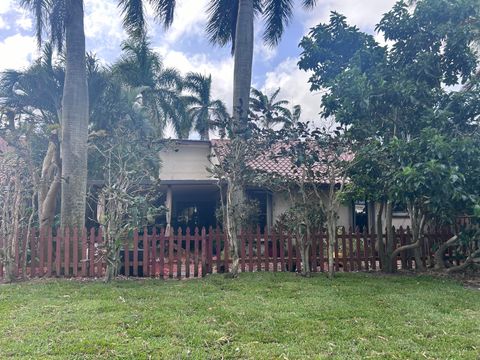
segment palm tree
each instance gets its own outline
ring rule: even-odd
[[[280,87],[269,96],[254,88],[252,88],[250,102],[250,112],[253,118],[264,128],[270,129],[274,124],[285,123],[292,121],[293,115],[291,111],[285,106],[289,104],[289,101],[285,100],[277,100],[280,91]]]
[[[157,132],[157,136],[162,137],[167,122],[170,121],[177,130],[185,127],[182,124],[185,118],[182,100],[179,94],[182,87],[182,77],[176,69],[169,68],[165,68],[158,54],[151,50],[149,41],[144,37],[140,39],[131,39],[123,43],[122,48],[124,54],[120,60],[114,65],[113,70],[116,75],[124,84],[139,91],[142,105],[148,112],[152,125]]]
[[[274,46],[279,42],[286,26],[293,16],[294,1],[290,0],[211,0],[208,11],[209,15],[207,30],[211,42],[224,46],[232,42],[232,51],[234,58],[233,120],[233,132],[234,140],[239,143],[237,148],[246,148],[246,141],[248,137],[248,122],[253,59],[254,37],[254,16],[261,13],[266,24],[263,39],[267,44]],[[242,205],[244,196],[244,190],[242,185],[238,183],[232,183],[237,176],[233,176],[229,184],[229,189],[234,189],[230,195],[231,206]],[[234,259],[232,274],[235,278],[238,272],[239,246],[236,234],[239,229],[229,228],[231,247]],[[311,8],[316,4],[316,0],[301,0],[304,8]],[[244,149],[238,153],[245,153]]]
[[[263,36],[264,42],[272,47],[277,45],[293,15],[294,2],[290,0],[211,0],[208,11],[209,18],[206,30],[212,43],[224,46],[231,43],[234,57],[234,86],[233,107],[234,125],[237,134],[245,134],[247,129],[249,100],[252,72],[254,37],[254,17],[261,14],[265,23],[265,30]],[[311,9],[316,5],[316,0],[302,0],[301,3],[304,8]]]
[[[197,73],[188,73],[184,81],[184,88],[192,94],[183,98],[186,104],[188,117],[195,129],[200,135],[201,140],[210,140],[209,133],[217,128],[227,120],[229,116],[224,103],[220,100],[214,100],[211,95],[212,81],[211,75],[207,76]]]
[[[87,79],[84,21],[84,0],[19,0],[21,5],[33,13],[36,21],[37,39],[40,46],[45,28],[49,25],[49,32],[53,44],[61,51],[65,39],[65,52],[66,70],[62,101],[61,140],[62,168],[61,225],[83,227],[85,220],[87,172],[87,149],[89,102]],[[145,19],[143,15],[144,4],[142,0],[119,0],[124,18],[124,24],[128,31],[139,33],[145,29]],[[171,24],[176,0],[149,0],[150,4],[154,7],[158,20],[167,26]]]

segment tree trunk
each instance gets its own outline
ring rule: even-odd
[[[327,216],[327,227],[329,243],[328,250],[328,266],[329,278],[333,278],[334,274],[334,257],[335,245],[336,235],[337,223],[336,214],[331,211],[328,211]]]
[[[58,148],[54,141],[50,141],[47,152],[42,165],[41,178],[39,179],[38,190],[38,204],[37,206],[40,231],[45,231],[45,235],[47,233],[48,229],[52,227],[56,211],[56,201],[61,185],[61,179],[60,160]]]
[[[85,223],[87,176],[87,153],[88,119],[89,110],[86,65],[83,0],[67,0],[67,17],[65,25],[66,35],[66,69],[62,109],[62,133],[61,146],[62,168],[61,211],[61,227],[83,227]]]
[[[254,38],[254,17],[253,0],[239,0],[239,5],[237,22],[236,27],[236,36],[234,58],[234,87],[233,102],[234,134],[244,138],[248,124],[248,115],[250,94],[252,73]]]
[[[447,241],[441,245],[439,247],[435,253],[434,255],[434,259],[435,263],[434,268],[437,270],[444,270],[446,267],[445,260],[444,258],[445,252],[448,248],[457,244],[459,240],[459,236],[455,235]]]
[[[395,271],[394,262],[396,261],[396,257],[394,258],[392,257],[394,240],[395,242],[394,236],[392,220],[392,216],[393,204],[391,200],[388,200],[387,202],[385,214],[386,218],[386,244],[385,255],[384,257],[385,261],[384,272],[391,273]]]
[[[380,208],[378,210],[376,218],[376,232],[377,238],[375,247],[378,253],[378,255],[380,263],[380,268],[383,270],[386,262],[385,256],[385,252],[383,238],[383,221],[382,219],[384,207],[384,203],[383,200],[380,204]]]
[[[302,262],[301,275],[305,277],[310,277],[311,273],[310,264],[310,243],[308,239],[309,235],[302,236],[298,234],[297,235],[299,240],[297,241],[298,249],[299,247]],[[306,236],[307,240],[305,238]]]
[[[243,208],[243,206],[245,195],[242,187],[235,183],[235,179],[229,179],[227,191],[227,217],[226,221],[227,225],[228,239],[230,247],[230,255],[232,259],[232,267],[231,271],[227,276],[235,278],[238,277],[240,261],[240,240],[238,236],[240,229],[240,214],[237,213]]]

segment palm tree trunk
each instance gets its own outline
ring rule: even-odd
[[[250,93],[252,75],[254,36],[254,17],[253,0],[240,0],[236,28],[236,38],[234,58],[234,90],[233,101],[234,133],[244,137],[247,128]]]
[[[62,117],[62,139],[61,146],[62,166],[61,221],[62,227],[71,226],[83,227],[85,223],[86,193],[87,179],[87,152],[88,118],[89,110],[86,65],[83,0],[67,0],[66,37],[66,72],[63,96]]]

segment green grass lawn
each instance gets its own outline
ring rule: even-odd
[[[175,359],[182,358],[211,359],[230,358],[277,359],[333,358],[480,359],[480,294],[479,290],[465,289],[459,283],[426,277],[385,277],[363,274],[340,274],[331,282],[321,275],[306,280],[292,274],[246,273],[236,280],[225,279],[221,276],[212,276],[206,279],[185,281],[120,281],[107,285],[89,282],[53,281],[0,286],[0,357],[49,358],[154,358]]]

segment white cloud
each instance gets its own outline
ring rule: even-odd
[[[33,23],[31,17],[26,13],[22,13],[21,17],[16,20],[15,22],[17,26],[23,30],[29,31],[30,30],[33,28]]]
[[[5,21],[3,17],[0,16],[0,30],[2,30],[2,29],[6,30],[10,29],[10,28],[9,24]]]
[[[31,36],[25,36],[17,34],[3,40],[0,44],[0,55],[0,70],[3,70],[12,68],[16,69],[26,67],[35,59],[38,54],[35,38]]]
[[[0,3],[0,14],[3,14],[8,12],[14,8],[14,0],[1,0]]]
[[[85,33],[87,38],[92,40],[94,49],[89,49],[89,51],[100,52],[105,49],[112,50],[119,50],[121,41],[126,37],[125,33],[122,27],[120,12],[116,2],[111,0],[104,0],[100,1],[96,0],[85,0]]]
[[[397,1],[395,0],[370,0],[366,1],[352,0],[326,0],[318,3],[318,5],[313,12],[303,14],[304,22],[307,29],[317,25],[317,24],[328,21],[331,11],[336,11],[346,16],[349,23],[357,26],[364,31],[372,32],[375,26],[380,20],[383,14],[389,11]]]
[[[175,13],[175,20],[171,27],[165,35],[166,41],[172,44],[181,38],[185,38],[186,36],[205,37],[205,30],[204,30],[207,19],[207,12],[209,0],[197,0],[193,1],[187,1],[177,2]]]
[[[279,95],[279,99],[284,99],[290,101],[291,106],[299,104],[302,106],[302,120],[314,121],[316,122],[320,121],[320,111],[321,93],[310,93],[310,86],[308,82],[309,74],[301,70],[297,66],[297,59],[287,58],[272,71],[267,73],[265,82],[261,88],[265,92],[270,93],[280,87],[281,91]]]

